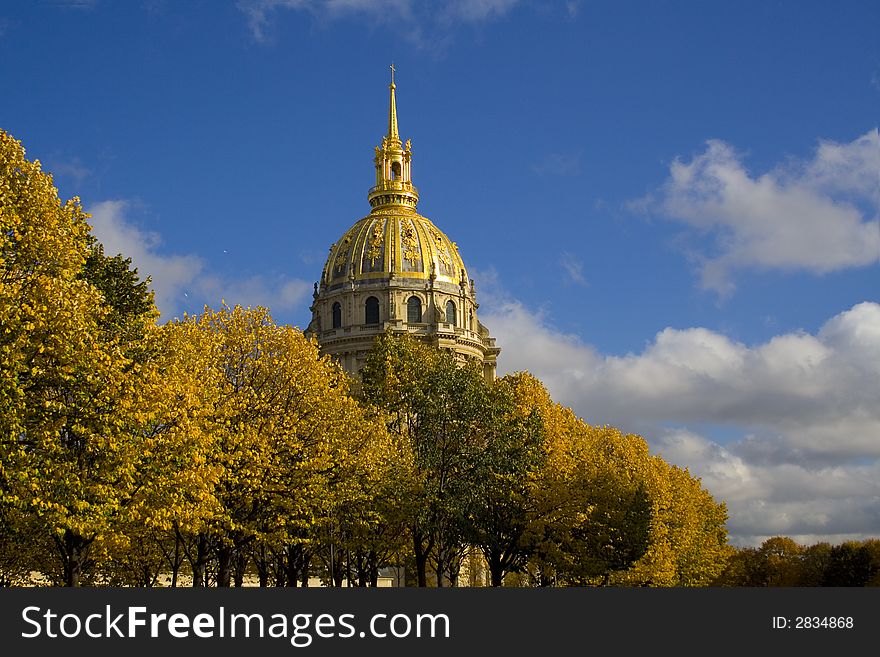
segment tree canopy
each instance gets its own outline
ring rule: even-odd
[[[725,509],[687,472],[651,454],[643,437],[589,424],[552,399],[540,381],[524,371],[488,381],[481,366],[407,336],[382,335],[357,378],[350,378],[296,328],[276,324],[267,308],[220,307],[160,324],[150,288],[124,254],[108,255],[93,235],[78,198],[62,203],[48,173],[27,159],[19,141],[0,133],[0,583],[29,583],[36,573],[56,584],[179,585],[184,574],[195,587],[241,585],[250,574],[263,586],[307,584],[312,575],[329,585],[376,586],[381,568],[393,568],[414,584],[699,586],[753,576],[765,583],[800,581],[863,581],[872,577],[874,558],[859,546],[799,551],[782,540],[755,555],[735,554],[729,568]],[[797,577],[788,562],[801,558]]]

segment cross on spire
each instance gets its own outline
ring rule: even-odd
[[[391,73],[390,96],[388,131],[387,137],[391,140],[396,140],[397,144],[400,145],[400,140],[399,136],[395,92],[396,86],[394,82],[394,74],[396,70],[393,62],[390,66]]]

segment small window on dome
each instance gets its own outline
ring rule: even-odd
[[[370,325],[379,324],[379,303],[377,297],[369,297],[365,303],[365,324]]]
[[[417,296],[412,296],[408,299],[407,306],[407,319],[408,323],[420,323],[422,320],[422,314],[421,301]]]
[[[396,180],[400,179],[401,175],[401,166],[399,162],[393,162],[391,166],[391,179]]]
[[[332,328],[335,329],[340,328],[342,323],[342,316],[341,305],[338,301],[332,305]]]
[[[450,300],[451,301],[447,301],[446,308],[446,323],[456,325],[456,308],[454,302]]]

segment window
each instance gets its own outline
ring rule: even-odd
[[[446,308],[446,323],[456,325],[456,307],[452,300],[447,301]]]
[[[399,162],[393,162],[391,166],[391,179],[396,180],[400,179],[401,175],[401,166]]]
[[[408,323],[420,323],[422,320],[421,300],[415,296],[409,298],[407,305],[407,319]]]
[[[341,305],[338,301],[332,305],[332,328],[335,329],[340,328],[342,323],[342,316]]]
[[[377,298],[373,297],[369,297],[365,303],[365,324],[379,324],[379,303]]]

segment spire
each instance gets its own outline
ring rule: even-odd
[[[390,94],[390,104],[389,115],[388,136],[389,140],[393,140],[400,141],[398,126],[395,91],[396,87],[394,79],[395,68],[393,62],[390,66],[391,73]]]
[[[388,126],[388,132],[382,139],[381,145],[375,148],[374,164],[376,175],[376,184],[369,192],[368,199],[373,208],[395,206],[415,210],[418,200],[418,191],[412,183],[411,161],[413,156],[409,138],[405,143],[400,139],[397,115],[394,74],[396,69],[392,63],[391,67],[390,100]]]

